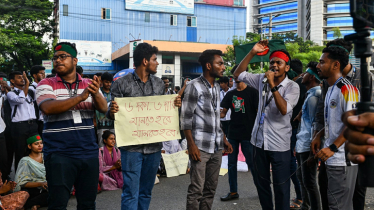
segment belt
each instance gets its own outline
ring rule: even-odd
[[[33,124],[37,122],[36,119],[33,119],[25,121],[14,122],[17,123],[22,123]]]

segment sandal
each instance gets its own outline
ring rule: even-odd
[[[292,200],[292,204],[290,206],[290,210],[296,210],[300,209],[303,202],[301,201],[303,200],[299,200],[296,198]]]

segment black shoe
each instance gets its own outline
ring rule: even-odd
[[[225,196],[221,197],[221,201],[227,201],[235,199],[238,199],[239,198],[239,194],[237,193],[233,195],[230,193],[229,193]]]

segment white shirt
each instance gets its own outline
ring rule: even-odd
[[[33,99],[29,95],[25,96],[24,91],[19,89],[15,87],[13,91],[20,91],[20,93],[18,96],[15,92],[11,91],[7,93],[7,98],[10,104],[12,111],[11,115],[12,117],[14,112],[14,108],[17,104],[17,110],[16,115],[12,118],[12,122],[18,122],[36,119]]]
[[[231,117],[231,109],[228,109],[227,113],[225,117],[220,119],[222,121],[229,121],[231,120],[230,115]],[[223,90],[220,91],[220,100],[222,103],[222,101],[225,96],[231,89],[230,89],[226,92]]]
[[[36,88],[35,90],[34,86],[37,87],[38,83],[37,83],[34,81],[29,87],[29,89],[33,90],[35,94],[34,98],[36,99]],[[39,112],[39,119],[38,120],[40,121],[44,121],[44,117],[42,112],[40,110]]]
[[[4,121],[3,120],[2,116],[3,116],[2,114],[3,110],[1,110],[0,117],[0,133],[4,132],[4,131],[6,127],[6,125]],[[6,99],[6,95],[2,94],[0,96],[0,107],[4,106],[3,105],[3,101]]]
[[[265,109],[265,115],[263,124],[260,125],[260,121],[262,114],[262,108],[264,104],[263,89],[265,85],[262,82],[266,74],[253,74],[246,72],[242,72],[237,79],[248,84],[259,91],[259,105],[254,127],[252,133],[251,143],[257,147],[260,148],[264,147],[264,150],[271,151],[286,151],[290,150],[290,138],[292,133],[292,129],[290,121],[292,116],[293,109],[296,105],[298,101],[300,90],[298,84],[286,77],[279,85],[278,93],[279,93],[287,103],[287,112],[285,116],[281,114],[275,103],[275,99],[272,99],[269,105]],[[269,91],[268,98],[272,96],[269,85],[267,90]]]

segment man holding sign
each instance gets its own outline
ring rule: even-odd
[[[160,162],[162,142],[157,143],[141,144],[137,145],[121,147],[121,157],[123,178],[124,182],[121,203],[121,209],[124,210],[128,209],[133,210],[135,209],[144,210],[148,209],[151,199],[151,194],[154,184],[158,166]],[[158,63],[157,58],[158,48],[146,43],[141,43],[134,49],[134,64],[136,68],[134,72],[118,79],[114,82],[111,88],[111,98],[134,97],[164,95],[164,83],[160,78],[156,77]],[[114,114],[119,111],[119,107],[116,101],[112,101],[108,114],[108,117],[114,120]]]
[[[204,209],[211,209],[218,181],[222,158],[222,149],[224,148],[229,154],[233,150],[231,145],[226,139],[221,128],[220,117],[220,96],[219,92],[220,88],[219,84],[214,79],[222,77],[225,67],[222,57],[223,53],[219,50],[205,50],[199,58],[199,62],[202,66],[203,70],[203,74],[199,77],[191,81],[187,86],[184,92],[184,96],[182,104],[181,119],[181,128],[186,136],[191,163],[191,169],[190,173],[191,179],[191,183],[188,188],[187,205],[187,210]]]

